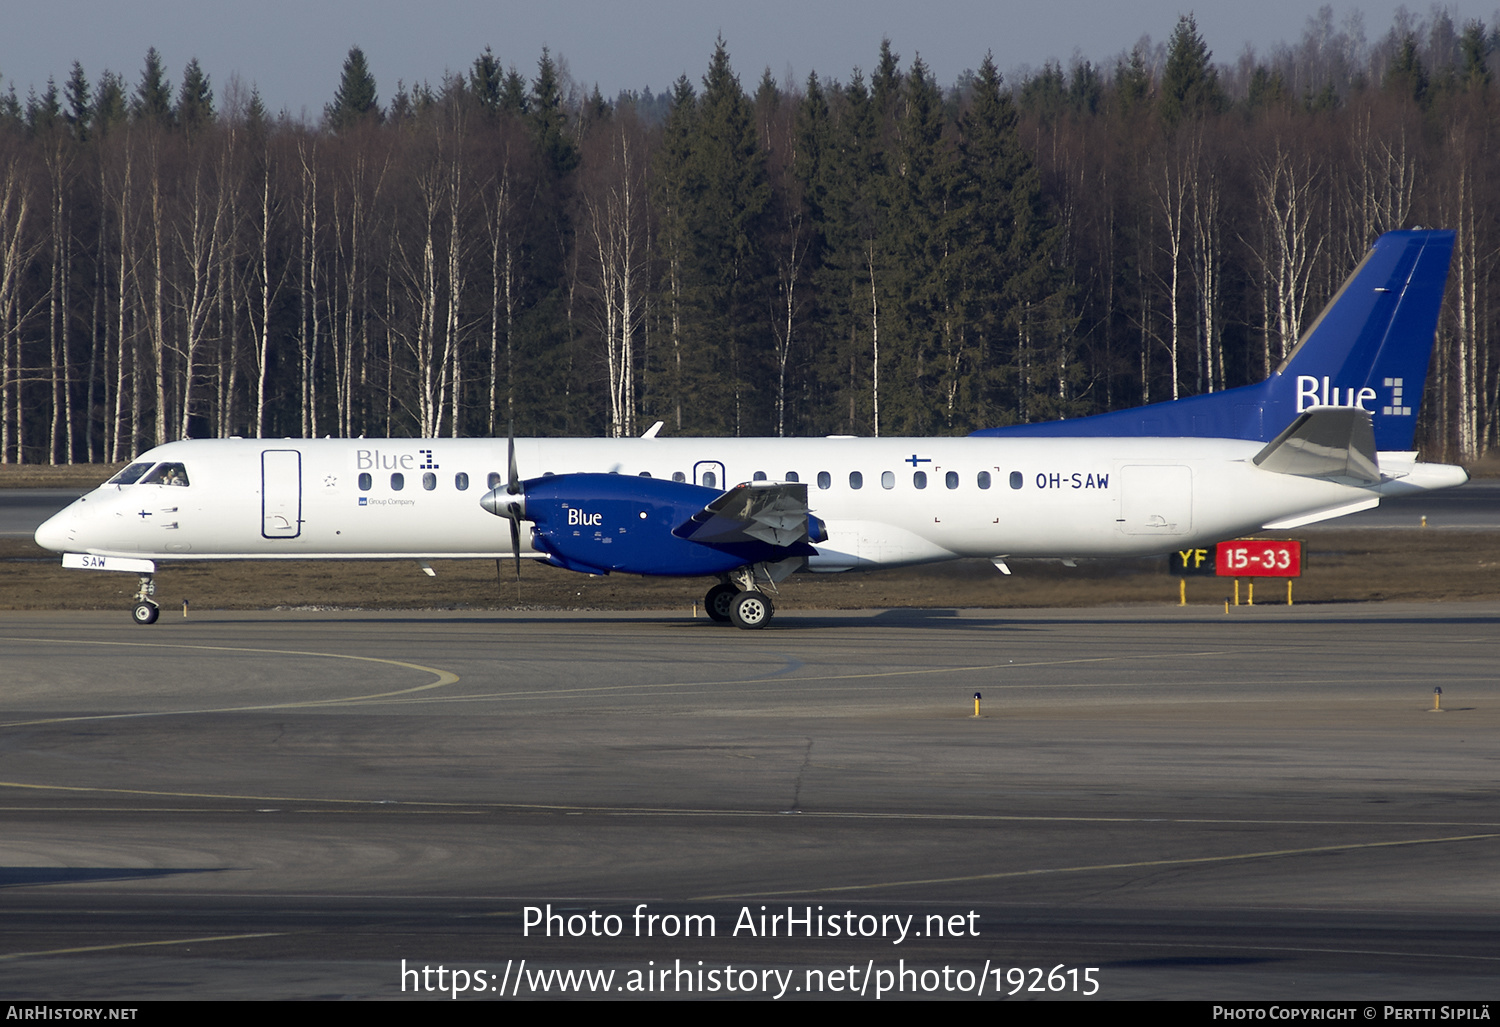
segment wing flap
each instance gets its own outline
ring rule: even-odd
[[[781,549],[808,542],[813,531],[807,500],[806,483],[782,482],[773,483],[753,482],[739,485],[723,493],[671,532],[677,537],[708,545],[721,545],[755,540]]]

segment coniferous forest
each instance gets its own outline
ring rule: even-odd
[[[0,96],[0,461],[120,461],[153,444],[184,437],[368,435],[620,435],[666,421],[666,433],[691,435],[956,434],[987,426],[1081,415],[1247,384],[1271,371],[1381,231],[1422,225],[1459,233],[1418,440],[1429,456],[1469,461],[1496,443],[1500,425],[1500,88],[1490,67],[1500,37],[1487,25],[1404,15],[1377,40],[1337,24],[1325,7],[1295,44],[1216,63],[1192,19],[1101,64],[1048,65],[1009,82],[987,58],[949,85],[887,43],[864,71],[745,88],[721,40],[701,79],[609,99],[574,84],[546,51],[519,70],[486,49],[465,73],[384,94],[362,52],[353,48],[318,124],[268,113],[253,88],[218,89],[196,60],[175,80],[153,49],[136,81],[75,65],[63,85]]]

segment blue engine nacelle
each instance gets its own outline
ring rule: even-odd
[[[749,564],[817,553],[806,541],[780,546],[756,540],[703,542],[675,536],[672,529],[682,526],[722,494],[719,490],[680,482],[616,474],[569,473],[524,481],[525,520],[532,522],[532,546],[547,555],[551,564],[571,570],[599,574],[616,571],[650,576],[691,576],[720,574]],[[810,518],[817,537],[822,534],[821,524]]]

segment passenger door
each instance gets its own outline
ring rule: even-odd
[[[267,450],[262,453],[262,536],[268,539],[298,538],[301,530],[301,477],[300,452],[295,450]]]

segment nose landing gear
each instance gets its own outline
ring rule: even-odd
[[[137,593],[132,610],[132,617],[137,624],[146,625],[155,623],[159,616],[159,607],[151,599],[155,591],[153,577],[149,574],[140,574],[140,587]]]

